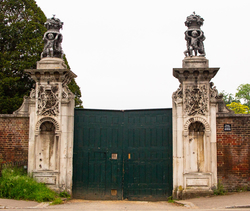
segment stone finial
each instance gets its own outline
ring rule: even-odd
[[[42,54],[41,53],[41,58],[50,57],[62,58],[63,56],[63,51],[61,45],[63,38],[62,34],[60,32],[61,27],[62,29],[63,23],[57,18],[55,18],[55,14],[51,19],[47,19],[47,20],[44,25],[47,29],[47,33],[46,31],[43,38],[44,44],[44,48]]]
[[[183,52],[186,57],[188,56],[192,57],[193,56],[197,56],[198,54],[199,53],[201,57],[205,57],[205,53],[204,46],[203,42],[205,39],[204,33],[200,28],[203,24],[204,19],[194,13],[189,16],[188,16],[185,22],[185,24],[188,28],[185,32],[185,39],[187,42],[187,50]]]

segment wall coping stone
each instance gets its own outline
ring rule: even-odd
[[[244,119],[244,117],[248,118],[246,117],[250,118],[250,114],[241,114],[227,113],[217,113],[216,116],[216,118],[224,118],[228,117],[232,118],[239,117],[243,117]]]
[[[0,114],[0,118],[29,118],[29,114]]]

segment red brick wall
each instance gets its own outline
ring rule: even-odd
[[[29,118],[27,117],[11,117],[11,115],[0,115],[0,163],[11,162],[18,162],[27,161],[28,159],[28,150],[29,130]]]
[[[250,189],[250,115],[234,115],[230,114],[232,115],[217,116],[217,152],[218,180],[220,180],[225,188],[232,191],[236,190],[240,188],[246,188]],[[231,131],[224,131],[224,124],[231,124]]]

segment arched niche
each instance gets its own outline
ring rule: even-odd
[[[46,117],[41,119],[37,122],[36,127],[36,132],[39,132],[41,128],[41,125],[45,122],[49,122],[53,123],[53,124],[55,128],[55,132],[58,133],[59,131],[59,126],[58,122],[54,119],[50,117]]]
[[[57,125],[53,123],[55,122],[49,121],[41,121],[39,125],[39,132],[37,136],[36,137],[36,170],[41,171],[56,170],[58,169],[59,153],[59,137],[56,133]]]
[[[209,125],[205,119],[199,117],[195,117],[188,120],[184,126],[184,165],[185,173],[200,172],[209,172],[211,168],[210,163],[210,129]]]
[[[189,131],[188,137],[189,143],[189,155],[190,165],[189,171],[192,172],[204,172],[205,168],[204,158],[205,154],[204,155],[205,143],[205,127],[203,124],[203,123],[197,121],[190,124],[189,127],[188,131]]]

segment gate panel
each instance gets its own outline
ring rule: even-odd
[[[121,112],[109,111],[87,110],[75,109],[74,155],[73,162],[73,195],[75,198],[94,199],[122,199],[122,140],[123,132],[121,124],[124,115]]]
[[[124,179],[124,198],[131,200],[158,200],[165,199],[172,194],[172,114],[171,109],[167,110],[162,110],[131,111],[125,112],[124,133],[124,168],[125,172]]]
[[[148,200],[164,200],[172,194],[172,109],[143,110],[131,111],[112,111],[81,109],[75,109],[74,155],[73,162],[73,197],[77,198],[92,199],[111,199]]]

